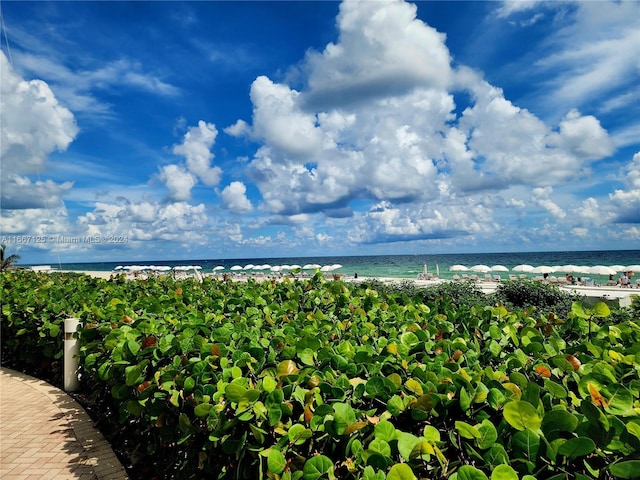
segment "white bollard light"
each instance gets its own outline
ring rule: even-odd
[[[76,318],[69,318],[65,320],[64,355],[64,390],[68,392],[72,392],[79,389],[78,369],[79,363],[79,359],[78,358],[80,346],[78,340],[74,336],[80,323],[80,320]]]

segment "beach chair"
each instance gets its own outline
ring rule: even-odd
[[[518,279],[518,277],[514,274],[509,274],[509,280],[512,281],[517,281]]]

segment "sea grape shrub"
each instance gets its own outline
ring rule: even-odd
[[[316,276],[304,281],[222,282],[208,278],[202,283],[161,278],[124,282],[121,278],[93,284],[83,279],[56,283],[58,308],[73,299],[63,310],[75,311],[85,324],[80,333],[83,384],[92,390],[82,393],[115,447],[136,465],[130,478],[258,478],[318,480],[323,479],[565,478],[569,471],[577,478],[632,478],[638,468],[640,445],[639,325],[636,318],[619,323],[600,306],[589,309],[573,306],[573,316],[544,315],[493,304],[456,305],[443,294],[425,302],[418,292],[379,290],[371,284],[350,285]],[[39,289],[46,278],[28,278]],[[34,296],[23,307],[30,308]]]
[[[516,281],[508,281],[500,283],[497,288],[495,293],[490,297],[494,303],[501,303],[509,308],[518,309],[525,309],[533,307],[541,314],[553,313],[561,317],[567,316],[571,311],[571,307],[574,302],[583,299],[581,295],[561,290],[558,286],[544,283],[539,281],[531,280],[520,280]]]
[[[96,292],[94,278],[73,273],[40,273],[22,270],[7,270],[0,275],[0,291],[2,291],[2,308],[0,321],[2,350],[2,364],[37,376],[58,386],[62,385],[62,369],[60,364],[63,351],[64,319],[73,316],[79,305],[79,300],[88,300],[86,294]]]

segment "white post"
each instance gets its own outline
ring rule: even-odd
[[[78,357],[79,353],[79,345],[78,341],[74,336],[80,323],[80,320],[76,318],[69,318],[65,320],[64,355],[64,390],[68,392],[72,392],[79,389],[79,381],[77,372],[79,363]]]

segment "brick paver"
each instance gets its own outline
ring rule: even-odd
[[[0,368],[0,480],[63,480],[123,480],[128,478],[125,471],[108,443],[96,428],[87,413],[67,394],[47,383],[9,369]]]

